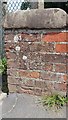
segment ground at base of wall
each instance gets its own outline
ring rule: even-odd
[[[62,109],[59,109],[56,113],[54,110],[50,110],[48,109],[47,111],[46,107],[44,108],[39,102],[40,97],[26,94],[22,93],[24,94],[12,93],[14,94],[9,94],[9,96],[4,99],[2,107],[3,108],[2,111],[3,111],[2,118],[66,118],[66,106],[62,107]]]

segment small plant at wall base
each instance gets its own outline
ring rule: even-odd
[[[44,107],[45,106],[46,106],[47,104],[48,108],[54,107],[58,108],[57,109],[62,107],[63,106],[67,103],[68,103],[68,97],[62,96],[58,94],[52,94],[54,95],[47,96],[43,96],[41,101]]]
[[[8,94],[9,93],[7,80],[7,60],[4,56],[4,58],[0,59],[0,74],[2,74],[2,88],[1,89],[3,92]]]

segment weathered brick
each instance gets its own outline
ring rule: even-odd
[[[64,76],[63,74],[63,78],[65,82],[68,82],[68,75],[66,73]]]
[[[20,42],[19,44],[21,48],[21,52],[25,54],[26,52],[30,52],[30,50],[28,42]]]
[[[43,43],[39,42],[41,43],[37,42],[22,42],[24,43],[20,42],[19,44],[21,48],[21,50],[23,53],[28,52],[53,52],[54,50],[54,44],[50,43],[47,43],[43,42],[45,43],[41,42]]]
[[[22,88],[19,86],[17,90],[17,93],[23,93],[34,94],[34,91],[32,90],[27,90],[23,88]]]
[[[19,70],[11,68],[9,69],[7,69],[7,74],[8,76],[12,76],[14,78],[19,78]]]
[[[8,76],[8,84],[17,85],[21,84],[19,83],[19,79],[15,78],[12,76]]]
[[[41,61],[39,53],[31,53],[33,52],[23,54],[22,51],[19,55],[20,59],[21,57],[20,62],[20,68],[22,68],[24,70],[28,69],[32,70],[37,69],[41,69]],[[23,60],[23,56],[26,56],[28,58],[25,60]]]
[[[40,78],[43,80],[54,81],[58,79],[56,73],[46,72],[41,72],[40,74]]]
[[[54,85],[54,89],[60,91],[66,91],[67,89],[67,84],[65,83],[55,83]]]
[[[29,67],[30,70],[42,70],[41,61],[40,63],[33,61],[34,62],[30,62]]]
[[[44,42],[43,44],[41,43],[42,44],[41,51],[42,52],[54,52],[54,44],[50,43],[46,42],[48,43]]]
[[[40,88],[45,89],[46,85],[45,81],[38,79],[40,80],[35,80],[35,87],[39,87]]]
[[[55,51],[60,53],[64,53],[68,52],[68,44],[56,44],[56,46]]]
[[[22,56],[19,58],[21,58],[19,62],[17,60],[17,63],[19,63],[19,69],[25,70],[29,69],[29,64],[28,60],[24,61],[22,58]]]
[[[41,35],[39,34],[28,34],[22,33],[21,36],[23,41],[28,42],[32,42],[35,41],[33,42],[37,41],[41,41]]]
[[[7,43],[10,39],[11,43],[14,39],[14,34],[10,33],[12,34],[6,34],[5,37],[5,41],[7,41]]]
[[[46,42],[42,43],[44,42],[40,43],[33,43],[35,42],[31,43],[29,46],[30,48],[30,52],[53,52],[54,50],[54,44],[50,43],[44,43]]]
[[[17,91],[16,85],[8,84],[8,86],[10,93],[18,92]]]
[[[53,64],[52,63],[44,62],[45,63],[41,63],[42,67],[42,70],[49,71],[53,71]]]
[[[30,87],[34,87],[35,85],[34,81],[29,79],[30,80],[26,80],[25,85]]]
[[[42,93],[42,89],[38,87],[35,87],[34,90],[34,94],[37,95],[41,95]]]
[[[6,52],[6,55],[7,59],[16,59],[17,57],[16,53],[8,52]]]
[[[30,52],[40,52],[42,49],[42,45],[39,43],[33,43],[35,42],[31,43],[30,46],[29,44]]]
[[[5,48],[6,49],[14,49],[15,45],[14,43],[6,42],[5,46],[4,44]]]
[[[62,73],[66,73],[66,64],[57,64],[53,65],[55,66],[55,72]]]
[[[66,54],[66,68],[68,74],[68,54]]]
[[[66,32],[62,32],[58,33],[52,33],[45,35],[44,35],[42,40],[46,42],[67,42],[68,38],[68,33]]]
[[[18,68],[19,66],[19,64],[13,60],[8,60],[7,62],[8,68]]]
[[[66,63],[66,56],[64,55],[51,54],[42,54],[41,52],[41,62],[45,62],[56,63]]]
[[[45,90],[44,88],[44,92],[50,92],[48,93],[52,92],[53,89],[54,91],[54,85],[52,81],[45,81],[46,85]]]
[[[41,62],[41,58],[39,53],[30,53],[28,57],[29,61],[29,69],[32,70],[41,70],[42,69]]]
[[[19,87],[23,88],[21,89],[29,90],[33,90],[34,88],[35,87],[31,87],[24,85],[20,85]]]
[[[40,61],[41,63],[41,58],[39,53],[37,52],[32,53],[34,52],[30,52],[28,55],[28,60],[29,58],[30,62],[35,61],[39,63]]]
[[[52,73],[50,72],[41,72],[40,74],[40,78],[43,80],[48,81],[46,80],[50,81],[54,81],[54,82],[56,81],[59,82],[57,81],[62,82],[64,81],[63,75],[61,74],[57,74],[53,72]]]

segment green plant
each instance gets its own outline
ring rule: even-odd
[[[7,60],[4,56],[1,60],[0,58],[0,74],[2,74],[2,89],[1,87],[2,92],[7,93],[8,96],[9,92],[7,79]]]
[[[4,66],[4,72],[3,70],[4,74],[7,69],[7,60],[4,56],[4,58],[2,58],[2,63]]]
[[[5,72],[7,68],[7,61],[5,57],[1,59],[0,60],[0,74],[2,73],[6,73]]]
[[[4,70],[4,65],[2,64],[2,60],[0,58],[0,75]]]
[[[52,94],[54,95],[47,96],[43,96],[42,98],[42,102],[44,106],[46,105],[50,108],[51,107],[55,107],[60,108],[61,107],[66,103],[68,103],[68,97],[65,97],[58,94]]]

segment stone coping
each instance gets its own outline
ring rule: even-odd
[[[59,8],[49,8],[45,9],[37,9],[25,10],[21,10],[10,13],[8,13],[6,14],[4,22],[3,27],[7,29],[10,28],[25,28],[34,29],[32,28],[36,29],[55,28],[63,28],[68,26],[68,18],[67,20],[68,16],[67,13],[63,10]]]

